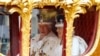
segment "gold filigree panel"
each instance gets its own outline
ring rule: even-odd
[[[22,36],[21,47],[21,56],[29,56],[29,47],[30,33],[30,29],[31,29],[30,25],[31,15],[32,9],[38,7],[43,8],[45,6],[55,6],[55,7],[59,6],[64,9],[66,19],[67,23],[67,29],[66,27],[67,34],[66,32],[67,39],[66,37],[67,42],[66,44],[67,50],[66,48],[67,56],[70,56],[71,54],[71,48],[70,48],[72,45],[72,34],[74,29],[73,24],[75,18],[78,17],[79,17],[79,13],[86,13],[86,8],[90,8],[90,7],[95,5],[97,10],[99,10],[100,8],[100,0],[0,0],[0,5],[2,5],[6,7],[11,14],[15,12],[17,12],[21,15],[22,19],[22,26],[21,30],[22,34],[21,38]],[[99,37],[100,39],[99,31],[100,33],[100,27],[98,27],[97,31],[96,40],[95,44],[89,53],[89,54],[86,55],[96,55],[96,52],[98,53],[99,51],[94,52],[93,50],[92,52],[93,49],[96,50],[94,49],[98,50],[99,50],[98,47],[100,47],[99,45],[97,45],[99,43],[100,45]],[[97,49],[96,49],[96,45],[97,46],[98,46]],[[98,24],[98,26],[100,26],[100,24]],[[100,19],[99,22],[100,23]]]

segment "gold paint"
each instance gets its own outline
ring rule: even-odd
[[[0,56],[4,56],[1,52],[0,55]]]
[[[67,25],[66,32],[67,30],[66,37],[67,35],[66,39],[67,41],[66,45],[67,49],[66,48],[67,56],[71,56],[71,52],[72,40],[72,34],[74,30],[74,28],[73,23],[75,18],[80,16],[79,15],[78,13],[86,13],[86,8],[84,7],[88,7],[88,8],[94,5],[95,5],[97,10],[100,10],[100,0],[8,0],[10,1],[6,0],[2,0],[2,1],[0,0],[0,5],[9,6],[9,5],[12,6],[11,8],[8,9],[11,14],[15,12],[18,12],[22,18],[22,26],[21,30],[22,34],[22,39],[21,44],[22,42],[21,47],[21,56],[29,56],[29,47],[30,41],[29,43],[30,37],[30,30],[31,26],[30,28],[31,23],[30,25],[31,15],[32,9],[38,7],[42,8],[47,5],[50,6],[51,6],[51,5],[56,7],[59,6],[64,9],[65,13],[66,21],[67,21]],[[99,49],[100,45],[100,38],[99,40],[100,36],[100,26],[99,28],[100,24],[100,19],[99,17],[99,22],[97,31],[96,40],[94,45],[90,52],[85,55],[89,56],[88,55],[94,56],[97,55],[100,51],[99,52],[100,47]],[[13,5],[14,5],[15,5],[14,8]],[[2,2],[3,1],[5,2]]]
[[[22,48],[21,51],[21,56],[29,56],[29,47],[30,41],[29,43],[30,37],[30,28],[31,22],[30,24],[31,17],[30,13],[28,14],[26,14],[22,15],[22,26],[21,30],[22,34],[22,38],[21,43],[22,41],[21,48]]]
[[[31,23],[30,22],[32,15],[31,16],[32,9],[33,9],[31,5],[33,4],[29,1],[27,1],[23,0],[23,3],[20,3],[16,6],[18,7],[13,7],[10,9],[9,10],[9,11],[11,14],[15,12],[18,12],[20,15],[22,20],[22,24],[21,29],[20,29],[22,33],[21,40],[21,44],[20,49],[21,47],[21,51],[20,54],[21,52],[20,56],[29,56],[29,52],[30,40],[29,42],[30,38],[30,32],[31,26],[30,28]],[[16,5],[14,4],[13,4],[11,5]],[[16,4],[17,4],[17,3],[16,2]],[[32,4],[29,4],[30,3]]]

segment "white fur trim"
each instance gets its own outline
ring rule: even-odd
[[[58,23],[54,26],[57,27],[64,27],[64,24],[62,23]]]

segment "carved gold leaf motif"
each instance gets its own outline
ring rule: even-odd
[[[30,28],[31,30],[30,23],[31,18],[32,14],[31,16],[32,9],[37,7],[42,8],[45,6],[51,6],[51,5],[56,7],[59,6],[64,9],[66,19],[67,23],[67,25],[66,32],[67,30],[66,37],[67,35],[66,40],[67,40],[66,45],[67,49],[66,47],[67,56],[70,56],[71,54],[72,39],[72,35],[74,28],[73,23],[75,18],[80,16],[78,15],[81,13],[85,13],[87,12],[86,9],[91,7],[92,6],[96,6],[96,10],[100,10],[100,0],[0,0],[0,5],[3,5],[8,8],[7,6],[11,6],[8,10],[11,14],[15,12],[18,12],[22,18],[22,26],[21,30],[22,34],[21,51],[21,56],[29,56],[29,48],[30,32]],[[97,43],[96,41],[94,45],[96,44],[100,41],[99,38],[100,38],[99,31],[100,33],[100,28],[96,29],[98,30],[97,33],[96,37]],[[90,50],[90,53],[88,54],[85,55],[92,55],[93,51],[92,52],[92,54]],[[93,45],[93,48],[91,49],[96,49],[97,44],[95,47]],[[100,24],[98,24],[99,27],[100,25]],[[100,23],[100,21],[98,22]]]

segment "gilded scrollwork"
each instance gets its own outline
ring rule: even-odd
[[[33,4],[29,1],[24,1],[20,2],[19,0],[20,4],[19,2],[18,4],[16,0],[15,2],[11,3],[13,7],[12,7],[8,10],[11,14],[15,12],[18,12],[20,15],[22,20],[20,21],[22,21],[22,25],[20,30],[21,32],[21,38],[22,36],[21,40],[22,39],[20,44],[21,44],[20,48],[21,46],[21,53],[20,51],[21,54],[19,55],[24,56],[29,56],[29,47],[30,41],[29,43],[30,37],[30,32],[31,26],[30,28],[31,23],[30,22],[32,15],[31,16],[32,9],[33,9],[31,5]],[[12,4],[15,3],[16,2],[16,4]],[[16,5],[16,6],[15,7],[15,5]]]
[[[86,8],[90,8],[92,6],[96,6],[96,9],[99,10],[100,10],[100,0],[0,0],[0,5],[3,5],[8,8],[8,6],[11,6],[8,10],[11,14],[15,12],[18,12],[22,18],[22,29],[21,27],[22,36],[21,49],[22,47],[21,52],[22,53],[21,56],[29,56],[29,46],[30,32],[31,27],[30,26],[30,21],[32,16],[31,13],[33,8],[37,8],[38,7],[43,8],[45,6],[51,6],[51,5],[56,7],[59,6],[64,9],[66,19],[67,23],[67,26],[66,31],[67,31],[66,35],[66,39],[67,41],[66,45],[67,49],[66,47],[67,56],[70,56],[71,54],[71,47],[70,49],[72,42],[72,34],[74,29],[73,24],[75,18],[79,17],[79,14],[82,13],[86,13]],[[100,29],[98,27],[98,32],[96,33],[99,33]],[[100,38],[100,37],[98,34],[96,38]],[[93,53],[92,51],[91,55]],[[100,26],[99,24],[98,26]],[[97,45],[97,42],[96,43]]]

